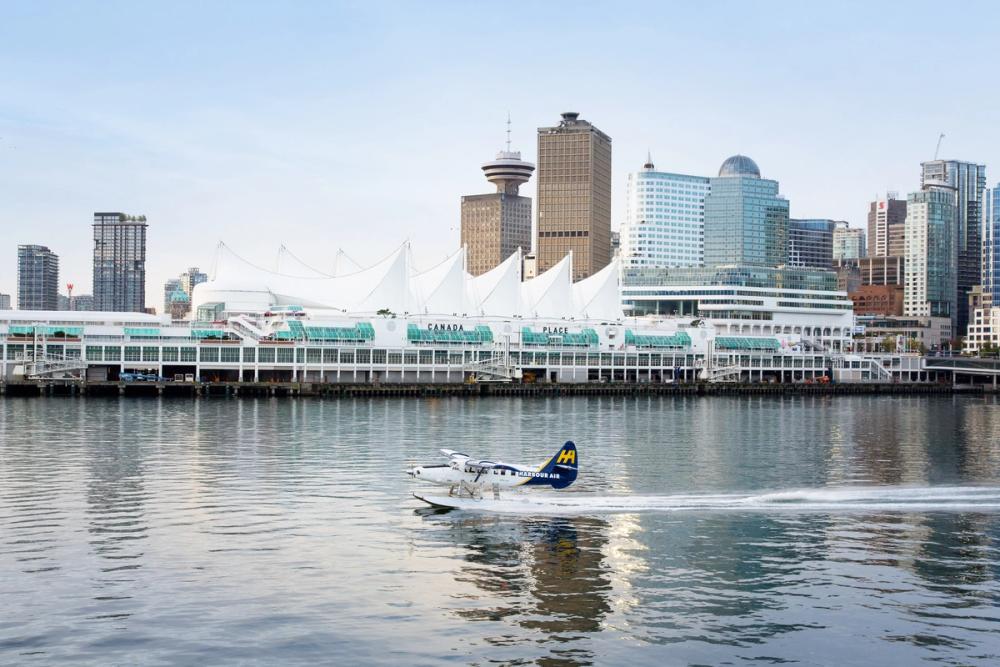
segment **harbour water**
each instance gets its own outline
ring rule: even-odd
[[[593,397],[534,399],[192,399],[6,398],[0,405],[0,664],[547,664],[915,664],[996,665],[1000,657],[1000,403],[984,397]],[[437,460],[441,446],[517,462],[543,461],[568,437],[580,447],[581,479],[559,496],[597,504],[576,516],[501,515],[433,511],[410,497],[417,484],[403,473],[410,464]]]

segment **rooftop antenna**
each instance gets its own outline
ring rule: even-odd
[[[510,113],[508,110],[507,119],[507,128],[506,133],[507,137],[506,141],[507,153],[511,152],[511,120]]]
[[[938,158],[939,153],[942,140],[945,138],[945,134],[941,133],[938,140],[934,156],[934,160],[937,160]]]

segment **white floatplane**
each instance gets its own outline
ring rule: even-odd
[[[448,495],[438,495],[414,493],[415,497],[432,505],[447,507],[467,507],[469,502],[482,501],[484,490],[492,490],[493,500],[499,500],[500,489],[511,489],[529,486],[547,486],[557,489],[563,489],[571,485],[577,477],[579,460],[575,444],[568,440],[556,454],[540,466],[533,467],[487,460],[474,460],[469,455],[447,449],[440,450],[448,459],[448,463],[415,467],[407,471],[410,476],[418,480],[449,487]]]

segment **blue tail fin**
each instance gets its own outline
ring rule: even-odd
[[[565,488],[572,484],[577,478],[579,460],[576,445],[571,441],[567,441],[561,448],[539,471],[551,475],[548,479],[531,480],[534,482],[551,484],[553,488],[560,489]]]

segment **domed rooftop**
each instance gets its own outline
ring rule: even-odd
[[[750,176],[760,178],[760,170],[756,163],[750,158],[746,156],[738,154],[728,158],[724,161],[719,170],[718,177]]]

